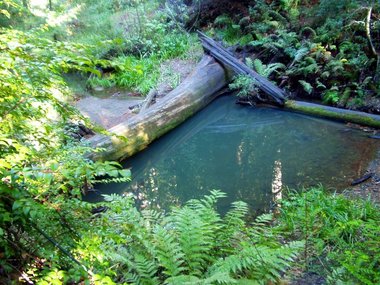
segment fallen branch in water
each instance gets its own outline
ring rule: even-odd
[[[360,184],[373,177],[374,173],[369,173],[359,178],[354,180],[351,182],[351,186],[354,186]]]

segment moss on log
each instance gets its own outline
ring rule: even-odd
[[[284,108],[297,112],[318,116],[341,121],[350,122],[362,125],[376,128],[380,128],[380,116],[361,112],[343,109],[332,107],[316,104],[305,102],[289,100],[285,104]]]
[[[114,136],[97,135],[89,139],[90,145],[95,148],[102,148],[103,151],[90,153],[89,157],[94,160],[120,160],[130,156],[144,149],[153,141],[166,133],[206,106],[209,103],[218,96],[217,92],[229,82],[230,76],[212,57],[205,55],[189,77],[184,80],[178,87],[165,96],[163,100],[154,105],[145,111],[128,120],[113,127],[109,130]]]

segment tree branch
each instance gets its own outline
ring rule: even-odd
[[[370,25],[371,23],[372,7],[371,5],[368,9],[368,11],[366,21],[365,23],[366,35],[369,42],[370,47],[372,54],[376,57],[380,56],[379,55],[377,52],[372,40],[371,35]]]

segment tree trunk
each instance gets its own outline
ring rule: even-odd
[[[120,160],[130,156],[147,147],[153,141],[177,126],[195,113],[200,110],[218,96],[217,92],[229,82],[230,76],[211,56],[204,56],[201,61],[189,77],[160,101],[144,112],[137,115],[129,120],[115,126],[108,130],[116,136],[97,135],[89,139],[90,144],[95,148],[98,147],[105,149],[100,152],[94,152],[89,155],[90,158],[96,160]]]

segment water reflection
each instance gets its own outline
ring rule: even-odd
[[[276,210],[280,206],[280,202],[282,199],[282,192],[283,188],[282,179],[282,166],[281,161],[277,160],[274,164],[273,176],[272,185],[272,191],[274,206]]]
[[[351,179],[359,176],[364,167],[374,155],[379,145],[378,140],[369,140],[361,132],[347,128],[342,124],[286,112],[280,110],[264,108],[243,108],[234,104],[234,98],[222,97],[198,114],[170,133],[151,145],[147,150],[126,161],[123,166],[132,168],[133,182],[125,184],[110,184],[99,187],[103,193],[133,193],[140,208],[152,207],[167,209],[193,198],[200,198],[212,189],[219,189],[227,193],[228,198],[222,199],[218,205],[220,212],[225,212],[233,201],[242,200],[248,203],[253,212],[269,210],[273,201],[280,200],[283,186],[294,188],[322,183],[329,187],[341,189],[349,185]],[[87,197],[94,201],[101,197]]]

